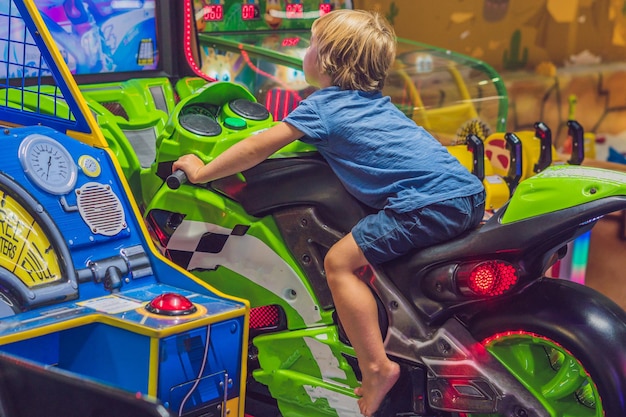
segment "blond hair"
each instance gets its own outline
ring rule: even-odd
[[[354,89],[368,92],[382,90],[389,70],[395,58],[396,46],[396,39],[393,27],[380,14],[363,10],[355,10],[341,9],[329,13],[314,21],[311,31],[317,45],[319,70],[330,76],[333,84],[343,89]]]

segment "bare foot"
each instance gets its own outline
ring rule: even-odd
[[[379,369],[370,369],[362,370],[362,385],[354,390],[355,394],[362,397],[357,401],[361,412],[364,416],[369,417],[377,411],[384,398],[398,380],[400,375],[400,368],[398,364],[392,361],[388,361],[385,366]]]

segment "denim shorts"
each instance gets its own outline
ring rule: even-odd
[[[413,212],[399,213],[385,209],[361,219],[352,229],[352,235],[368,261],[372,264],[380,264],[398,257],[412,250],[431,246],[451,239],[470,229],[475,227],[483,220],[485,203],[485,193],[481,192],[473,196],[450,199],[421,208]]]

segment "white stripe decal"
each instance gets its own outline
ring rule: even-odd
[[[168,243],[167,248],[173,250],[187,251],[194,253],[187,268],[190,272],[196,269],[215,269],[219,265],[229,269],[245,277],[270,291],[290,304],[301,316],[307,325],[315,324],[321,321],[320,312],[311,296],[295,271],[277,254],[261,240],[253,236],[246,234],[242,236],[230,235],[231,230],[220,226],[203,222],[185,220],[177,228]],[[208,253],[194,252],[199,240],[206,232],[224,234],[229,236],[221,252],[216,254]]]
[[[304,385],[303,387],[311,399],[311,403],[315,403],[319,399],[327,399],[329,406],[335,409],[339,417],[362,417],[357,402],[357,398],[346,395],[321,387],[315,387],[308,385]]]
[[[345,381],[347,378],[346,374],[340,367],[340,365],[336,357],[328,345],[314,338],[309,337],[305,337],[304,340],[305,341],[317,363],[321,373],[322,379],[326,382],[338,384],[337,380],[341,380]],[[347,388],[347,384],[341,384],[342,386]]]
[[[339,363],[330,346],[317,339],[326,335],[320,335],[316,338],[310,337],[303,338],[310,350],[319,367],[323,382],[335,385],[342,388],[350,388],[347,384],[339,382],[347,379],[346,373],[340,368]],[[354,397],[336,392],[323,387],[315,387],[308,385],[303,386],[313,403],[320,398],[327,399],[330,406],[335,409],[339,417],[361,417],[357,401]]]

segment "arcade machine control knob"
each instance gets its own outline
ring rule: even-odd
[[[192,314],[197,311],[197,307],[186,297],[176,293],[165,293],[156,297],[145,306],[146,310],[154,314],[169,316],[179,316]]]

